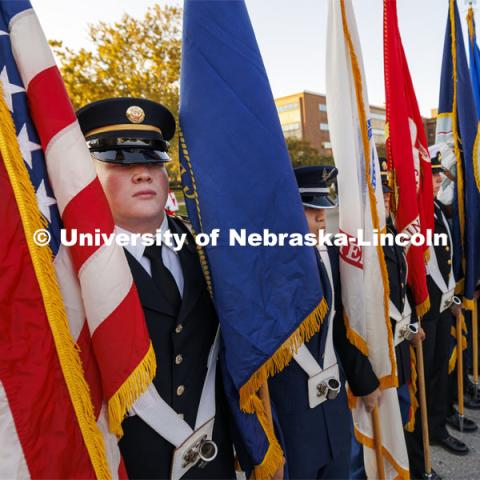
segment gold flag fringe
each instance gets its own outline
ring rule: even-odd
[[[427,298],[420,304],[416,306],[416,312],[417,316],[421,318],[422,317],[430,310],[431,305],[429,296],[427,296]]]
[[[240,389],[240,408],[247,413],[256,414],[270,444],[266,455],[261,464],[254,467],[256,477],[262,480],[272,478],[276,471],[283,465],[283,453],[273,430],[273,425],[269,422],[263,405],[257,394],[258,390],[267,382],[268,378],[282,371],[292,359],[294,354],[302,344],[306,342],[319,331],[329,307],[324,297],[317,307],[304,319],[302,323],[295,331],[282,345],[250,378]]]
[[[410,480],[410,474],[409,470],[401,467],[396,461],[392,454],[382,445],[382,454],[393,467],[397,473],[395,480]],[[357,441],[365,447],[375,450],[375,444],[374,439],[367,436],[360,432],[356,426],[354,426],[354,434]]]
[[[416,367],[416,353],[414,347],[411,345],[409,346],[410,352],[411,378],[408,386],[410,398],[410,403],[409,422],[404,426],[405,430],[409,432],[413,432],[415,427],[415,420],[416,412],[419,406],[419,404],[416,395],[418,390],[417,383],[417,379],[418,377]]]
[[[456,367],[457,357],[458,353],[456,343],[453,348],[452,353],[449,360],[449,366],[448,373],[451,374]],[[467,348],[467,341],[466,337],[462,335],[462,351],[465,351]],[[462,325],[462,329],[463,333],[467,334],[467,328],[466,323],[464,317],[463,318]],[[452,337],[456,338],[456,327],[452,325],[450,332]]]
[[[261,480],[272,478],[277,471],[282,465],[284,461],[283,452],[274,432],[273,427],[267,417],[264,407],[260,398],[255,394],[252,400],[257,417],[262,427],[269,442],[269,446],[262,463],[254,467],[255,478]]]
[[[292,359],[294,354],[303,343],[308,342],[312,336],[318,333],[328,310],[328,306],[324,297],[315,308],[303,321],[300,325],[266,362],[258,369],[240,389],[240,408],[247,413],[253,413],[257,410],[255,401],[256,393],[265,382],[271,377],[280,372],[289,364]]]
[[[368,346],[366,342],[356,331],[351,328],[350,322],[348,316],[344,310],[343,314],[346,330],[346,334],[347,338],[351,344],[355,346],[359,350],[360,350],[362,354],[368,357]]]
[[[427,248],[424,252],[424,260],[425,264],[427,264],[429,263],[431,254],[430,253],[430,248]]]
[[[364,102],[363,89],[360,67],[351,36],[348,27],[348,22],[346,16],[345,1],[341,0],[341,4],[342,22],[345,40],[348,47],[355,86],[355,90],[361,130],[365,163],[365,169],[371,212],[373,228],[380,232],[380,223],[377,208],[377,204],[375,192],[372,186],[372,182],[370,170],[370,150],[367,127],[367,119]],[[389,356],[391,366],[390,379],[389,383],[398,383],[396,371],[396,360],[393,341],[393,337],[389,311],[390,292],[388,274],[383,252],[381,245],[376,245],[384,290],[384,318],[387,331]]]
[[[122,385],[108,401],[109,430],[119,438],[123,437],[123,430],[121,424],[125,416],[127,411],[131,409],[136,400],[145,392],[155,376],[157,367],[155,353],[151,341],[146,354],[142,360],[135,368]]]
[[[0,151],[15,197],[32,263],[41,293],[45,310],[63,375],[89,457],[97,478],[110,479],[111,475],[107,460],[103,436],[97,425],[88,384],[85,378],[79,352],[70,333],[68,320],[53,264],[53,254],[49,246],[37,246],[33,239],[35,231],[47,228],[47,221],[40,213],[34,189],[32,184],[20,150],[12,117],[5,102],[2,87],[0,82]]]

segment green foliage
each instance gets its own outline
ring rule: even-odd
[[[110,24],[105,22],[89,25],[88,36],[92,44],[92,50],[81,49],[76,51],[55,40],[50,43],[60,64],[60,69],[73,105],[75,109],[95,100],[122,96],[147,98],[162,103],[173,112],[178,122],[180,60],[181,58],[181,9],[173,6],[153,5],[141,20],[125,13],[119,22]],[[178,140],[176,135],[171,142],[170,155],[174,161],[168,167],[172,183],[179,183]]]
[[[294,138],[287,138],[286,140],[287,146],[293,167],[295,168],[300,166],[317,165],[334,165],[333,159],[332,157],[320,156],[319,151],[307,141]]]

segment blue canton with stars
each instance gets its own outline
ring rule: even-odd
[[[11,20],[15,15],[31,8],[30,2],[24,1],[10,1],[0,0],[0,81],[2,85],[4,97],[7,105],[12,114],[14,122],[21,153],[35,190],[39,209],[48,222],[48,228],[51,235],[50,247],[56,256],[60,245],[60,231],[62,224],[58,209],[48,177],[45,159],[38,135],[29,114],[27,96],[12,51],[8,27]]]

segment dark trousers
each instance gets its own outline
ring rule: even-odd
[[[425,378],[430,439],[434,441],[444,438],[448,435],[446,428],[447,407],[449,401],[448,366],[451,349],[451,343],[450,328],[452,324],[452,313],[448,310],[437,316],[431,315],[426,316],[422,324],[426,337],[423,343]],[[418,479],[424,472],[424,455],[422,435],[420,407],[416,411],[414,432],[406,432],[407,448],[409,457],[411,476]]]

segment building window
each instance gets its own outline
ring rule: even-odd
[[[372,111],[371,116],[373,119],[385,121],[386,119],[386,115],[382,113],[377,113],[373,112]]]
[[[331,149],[332,147],[332,146],[331,142],[325,142],[321,145],[323,145],[323,148],[327,149]]]
[[[277,111],[280,112],[288,111],[297,109],[299,108],[299,104],[296,102],[292,103],[290,103],[278,106],[277,107]]]
[[[327,131],[329,130],[328,123],[320,123],[320,130]]]
[[[282,130],[285,132],[290,132],[301,129],[300,128],[300,123],[290,123],[286,124],[283,124],[282,126]]]
[[[322,103],[320,103],[319,106],[319,111],[321,111],[326,112],[327,110],[327,105]]]

